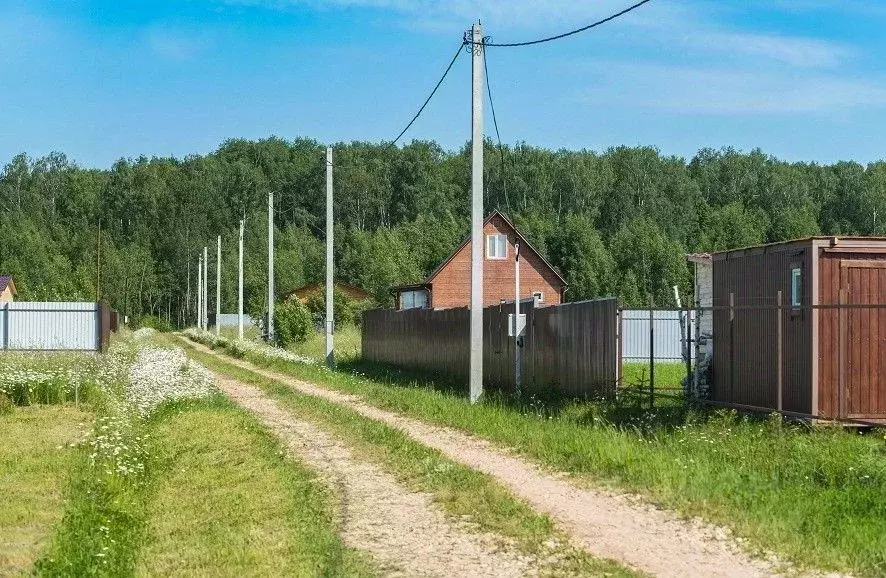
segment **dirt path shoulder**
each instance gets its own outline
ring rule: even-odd
[[[291,451],[335,487],[340,501],[341,535],[347,545],[369,553],[385,576],[449,576],[510,577],[536,574],[534,560],[502,547],[500,539],[460,528],[446,517],[427,494],[413,492],[396,481],[393,476],[366,462],[355,458],[348,446],[312,423],[299,419],[283,409],[257,388],[219,375],[216,381],[220,389],[235,401],[255,414],[272,431],[281,438]]]
[[[742,552],[726,530],[708,524],[683,520],[671,513],[641,502],[630,496],[578,487],[563,478],[544,471],[532,463],[488,442],[450,428],[432,425],[368,405],[358,397],[328,389],[216,353],[201,345],[200,350],[217,356],[230,363],[286,384],[302,393],[318,397],[349,407],[362,415],[399,429],[424,445],[437,449],[452,460],[492,476],[540,512],[550,516],[580,545],[596,557],[613,559],[638,570],[662,577],[706,576],[713,577],[759,577],[779,574],[773,563],[753,558]]]

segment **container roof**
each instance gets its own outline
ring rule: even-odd
[[[832,246],[837,246],[846,241],[850,242],[855,246],[863,246],[868,242],[873,246],[881,246],[886,243],[886,237],[845,236],[811,236],[806,237],[770,243],[739,247],[731,249],[711,252],[711,256],[718,256],[736,252],[772,247],[816,241],[829,241]]]

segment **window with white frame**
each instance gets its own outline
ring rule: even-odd
[[[487,259],[507,259],[507,236],[503,234],[491,234],[486,236],[486,255]]]
[[[534,292],[533,293],[533,297],[536,303],[544,303],[544,293],[541,291],[536,291]]]
[[[791,307],[802,307],[803,290],[802,267],[798,265],[791,266]]]
[[[421,289],[419,290],[415,290],[403,291],[401,294],[401,309],[426,308],[428,305],[428,294],[427,290]]]

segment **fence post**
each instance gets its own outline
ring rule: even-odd
[[[685,348],[684,348],[686,368],[686,391],[687,397],[695,390],[693,381],[692,366],[692,326],[691,307],[687,302],[686,312],[685,341]]]
[[[783,409],[783,312],[782,308],[783,304],[783,294],[780,289],[777,293],[777,359],[777,408],[780,413]]]
[[[734,293],[730,292],[729,295],[729,397],[728,402],[733,404],[734,364]]]
[[[652,296],[650,294],[649,299],[649,339],[650,387],[650,408],[654,408],[655,399],[654,380],[655,368],[654,345],[654,313]]]

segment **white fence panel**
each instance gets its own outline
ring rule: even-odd
[[[0,304],[0,349],[17,350],[81,350],[94,351],[100,348],[99,304],[91,302],[14,302]]]
[[[238,314],[234,313],[223,313],[218,316],[217,324],[218,322],[219,327],[238,327]],[[257,325],[255,321],[249,315],[244,313],[243,316],[243,323],[244,327],[248,327]]]
[[[672,311],[664,310],[662,311],[653,311],[654,349],[654,357],[655,361],[672,362],[678,362],[683,361],[682,350],[685,337],[685,326],[681,330],[681,319],[686,317],[685,311],[674,310]],[[649,310],[622,310],[621,322],[622,350],[622,358],[626,361],[648,361],[650,357],[650,327]],[[691,335],[694,340],[694,326],[695,316],[693,311],[690,321],[692,325]],[[690,348],[690,352],[694,359],[694,348]]]

